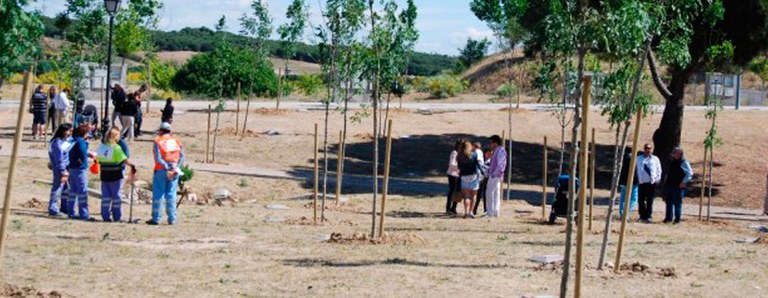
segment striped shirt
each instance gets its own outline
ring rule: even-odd
[[[47,96],[44,92],[38,91],[33,94],[32,99],[32,103],[31,107],[33,112],[46,112],[47,108]]]

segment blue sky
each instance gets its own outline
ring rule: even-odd
[[[421,37],[416,47],[417,51],[455,55],[459,54],[457,49],[464,45],[468,37],[475,38],[491,37],[491,32],[486,25],[478,20],[469,9],[469,0],[415,0],[419,14],[417,25]],[[159,30],[174,30],[186,27],[198,27],[202,26],[211,27],[222,15],[226,15],[229,22],[229,31],[236,32],[240,29],[236,21],[238,17],[249,10],[250,0],[163,0],[165,6],[159,14],[160,18]],[[47,15],[53,16],[64,9],[65,0],[38,0],[33,6]],[[285,22],[284,13],[291,0],[266,0],[276,25]],[[311,20],[312,24],[316,25],[321,21],[319,4],[326,2],[321,0],[307,0],[311,8],[312,15]],[[306,41],[311,41],[308,35]],[[404,4],[404,0],[397,1]]]

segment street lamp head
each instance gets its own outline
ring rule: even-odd
[[[106,10],[110,15],[114,15],[117,11],[119,8],[121,0],[105,0],[104,2]]]

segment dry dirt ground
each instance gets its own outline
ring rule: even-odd
[[[202,198],[220,186],[229,189],[240,202],[232,206],[182,204],[179,213],[180,224],[175,227],[120,223],[89,223],[46,218],[47,186],[32,183],[32,179],[51,179],[43,159],[21,159],[17,172],[2,273],[6,297],[15,293],[95,297],[112,296],[385,296],[436,296],[445,293],[476,297],[507,297],[557,294],[561,268],[555,265],[541,266],[528,260],[533,255],[563,254],[564,225],[540,225],[540,209],[519,198],[537,197],[536,186],[540,179],[541,139],[559,140],[559,128],[550,112],[525,111],[514,114],[514,185],[520,197],[503,203],[501,219],[464,219],[443,217],[444,197],[440,193],[424,196],[391,195],[387,203],[385,241],[370,241],[361,235],[370,231],[371,194],[347,193],[348,204],[340,207],[329,201],[325,224],[312,226],[308,184],[301,181],[264,179],[197,172],[191,186]],[[594,231],[587,234],[584,297],[627,297],[641,295],[656,297],[719,297],[760,296],[768,285],[767,235],[746,228],[750,222],[699,223],[689,217],[681,226],[630,224],[622,263],[628,265],[622,274],[596,270],[604,208],[598,208]],[[311,168],[313,123],[322,123],[323,112],[261,111],[251,113],[247,138],[231,133],[237,117],[232,113],[221,114],[216,163],[298,172]],[[422,115],[409,111],[393,111],[394,133],[393,175],[441,183],[450,143],[459,136],[479,139],[506,129],[506,111],[456,112]],[[720,119],[724,145],[717,148],[715,180],[719,187],[714,204],[758,210],[765,192],[765,157],[761,154],[766,145],[765,111],[725,111]],[[190,111],[175,116],[175,128],[185,144],[189,160],[204,161],[206,115]],[[349,168],[352,173],[365,174],[370,147],[370,117],[359,123],[350,123]],[[687,111],[682,141],[698,173],[702,153],[701,144],[707,124],[701,111]],[[601,160],[598,177],[609,175],[612,134],[602,117],[595,114]],[[8,151],[16,115],[14,111],[0,111],[0,145]],[[150,157],[150,135],[132,143],[132,154],[143,160]],[[331,114],[329,143],[336,144],[341,123],[338,113]],[[661,115],[655,114],[644,124],[641,140],[648,140]],[[0,158],[0,190],[4,190],[9,158]],[[149,216],[149,205],[137,205],[133,213],[144,220]],[[145,118],[145,131],[157,126],[157,113]],[[759,243],[744,245],[733,240],[761,236]],[[613,263],[616,236],[613,232],[607,260]],[[550,177],[556,172],[556,155],[550,153]],[[43,144],[26,142],[23,149],[42,150]],[[267,204],[285,204],[290,210],[268,210]],[[99,218],[98,200],[91,199],[92,212]],[[150,168],[139,168],[141,178],[149,180]],[[263,135],[266,130],[279,130],[279,136]],[[44,204],[28,204],[34,197]],[[335,147],[331,145],[330,156],[335,158]]]

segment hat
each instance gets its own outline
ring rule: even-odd
[[[171,125],[170,124],[166,122],[162,122],[159,128],[161,130],[171,131],[172,129]]]

